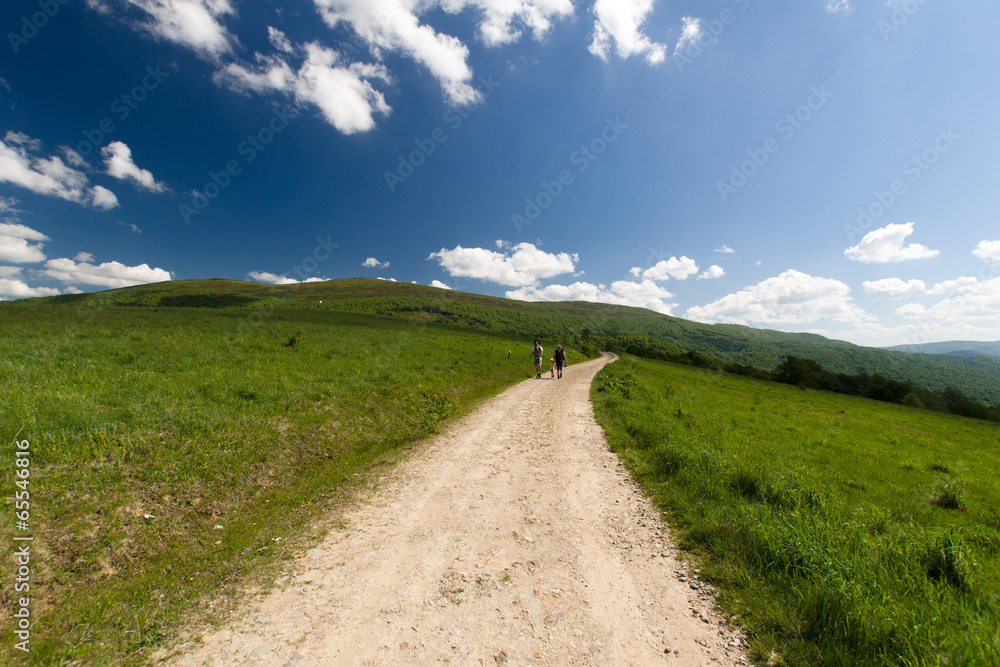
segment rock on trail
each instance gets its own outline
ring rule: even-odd
[[[613,357],[607,354],[601,359],[568,367],[563,379],[529,379],[493,398],[420,447],[371,493],[348,508],[343,524],[294,564],[294,575],[261,598],[253,599],[228,627],[210,630],[202,639],[172,646],[172,665],[429,665],[747,665],[742,637],[715,613],[713,593],[682,565],[657,514],[609,450],[588,400],[594,374]]]

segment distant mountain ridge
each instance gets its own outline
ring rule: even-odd
[[[869,348],[808,333],[790,333],[725,324],[702,324],[635,307],[587,302],[525,302],[415,284],[363,278],[352,278],[318,282],[277,285],[222,279],[172,281],[97,292],[0,302],[0,309],[37,306],[70,307],[81,317],[98,317],[106,308],[133,307],[219,308],[233,311],[256,310],[255,317],[308,309],[376,314],[411,319],[416,324],[431,322],[468,327],[547,342],[578,342],[591,337],[596,343],[639,354],[654,352],[678,355],[689,351],[725,362],[731,362],[771,371],[788,356],[815,360],[828,372],[844,374],[876,374],[932,389],[955,388],[969,398],[992,406],[1000,403],[1000,358],[918,353]]]
[[[938,354],[958,356],[987,356],[1000,359],[1000,341],[989,342],[985,341],[947,341],[932,343],[894,346],[881,348],[890,351],[906,352],[924,354]]]

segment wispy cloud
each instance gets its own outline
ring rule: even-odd
[[[41,151],[41,142],[23,133],[8,131],[0,145],[0,182],[7,182],[42,195],[52,196],[100,209],[109,209],[119,206],[114,194],[101,186],[89,187],[89,179],[83,172],[68,166],[59,156],[41,157],[35,155]]]

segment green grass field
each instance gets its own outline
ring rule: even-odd
[[[664,511],[684,547],[696,555],[705,576],[719,587],[722,607],[749,628],[755,659],[791,665],[1000,665],[1000,425],[627,357],[601,371],[592,390],[596,412],[613,448]]]
[[[531,342],[380,316],[303,310],[262,314],[220,309],[63,307],[19,304],[5,310],[0,321],[0,433],[5,471],[0,492],[7,510],[0,537],[9,548],[15,535],[31,535],[31,654],[15,651],[10,614],[15,598],[10,561],[3,571],[0,664],[26,657],[28,664],[49,665],[78,660],[85,664],[138,663],[179,624],[207,611],[204,602],[221,600],[255,584],[254,573],[308,545],[312,525],[373,468],[482,399],[529,375]],[[15,531],[15,439],[30,442],[30,529]]]

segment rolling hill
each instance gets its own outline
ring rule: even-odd
[[[315,309],[385,315],[469,327],[518,337],[568,341],[592,339],[596,345],[633,352],[652,349],[672,354],[690,351],[719,360],[772,370],[788,355],[816,360],[827,371],[847,374],[876,373],[895,380],[908,381],[932,389],[955,388],[970,398],[993,405],[1000,402],[1000,358],[935,353],[923,354],[864,347],[811,334],[790,333],[724,324],[701,324],[639,308],[584,302],[524,302],[414,284],[361,278],[284,285],[272,285],[224,279],[173,281],[77,295],[63,295],[0,304],[7,308],[38,306],[72,307],[83,317],[106,308],[167,307],[243,309],[255,311],[256,317],[266,317],[269,313],[294,309]]]
[[[987,356],[1000,359],[1000,341],[989,342],[985,341],[947,341],[943,342],[888,347],[883,349],[891,351],[897,351],[926,354],[940,354],[958,356]]]

